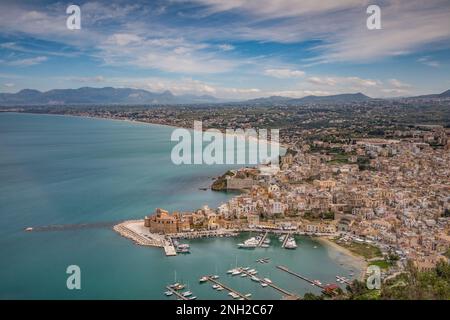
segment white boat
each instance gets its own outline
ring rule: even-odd
[[[271,240],[267,238],[262,242],[265,244],[270,244],[271,242]]]
[[[224,290],[224,288],[220,286],[219,287],[218,286],[216,290],[218,291],[220,291]]]
[[[246,277],[248,275],[246,273],[242,273],[241,276],[242,277]]]
[[[241,271],[239,270],[235,270],[234,272],[233,270],[232,276],[235,276],[241,274]]]
[[[262,244],[261,247],[264,248],[268,248],[271,246],[268,244]]]
[[[268,283],[272,283],[272,281],[268,278],[264,278],[263,280]]]
[[[186,291],[181,294],[185,297],[187,297],[192,295],[192,292],[190,291]]]
[[[254,276],[252,276],[251,279],[252,281],[259,282],[260,280],[260,279]]]
[[[283,242],[286,236],[287,235],[283,235],[281,236],[277,239],[281,242]]]
[[[197,296],[193,296],[191,297],[187,298],[190,300],[196,300],[197,298]]]
[[[263,287],[267,287],[269,285],[267,283],[261,282],[261,286]]]
[[[251,268],[247,267],[242,268],[243,270],[247,271]]]
[[[219,275],[214,275],[210,277],[213,279],[219,279]]]
[[[216,284],[212,285],[213,290],[214,289],[216,289],[220,286],[217,284]]]
[[[294,238],[289,238],[285,245],[285,248],[288,249],[296,249],[297,247],[297,246],[296,242]]]
[[[203,283],[209,280],[208,279],[207,277],[201,277],[199,280],[200,283]]]
[[[173,294],[173,292],[171,291],[166,291],[163,293],[167,296],[172,296]]]
[[[255,248],[257,247],[259,242],[258,241],[255,237],[251,237],[253,238],[248,239],[243,243],[239,243],[238,246],[239,248],[243,248],[250,249]]]
[[[231,274],[237,269],[231,269],[227,271],[227,274]]]
[[[251,293],[247,293],[246,295],[245,293],[245,297],[249,298],[250,297],[253,295]]]
[[[28,227],[24,230],[26,231],[30,232],[28,231],[33,231],[33,228],[32,227]]]
[[[253,269],[249,269],[248,272],[251,273],[257,270]]]

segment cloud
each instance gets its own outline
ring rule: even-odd
[[[48,60],[48,58],[44,56],[39,56],[37,57],[20,59],[16,60],[6,61],[5,64],[12,66],[24,67],[39,64]]]
[[[404,83],[396,79],[391,79],[388,81],[390,85],[397,89],[401,89],[410,88],[411,86],[410,84]]]
[[[300,70],[282,69],[266,69],[264,73],[269,76],[270,76],[283,79],[286,78],[292,78],[303,77],[305,74],[305,72]]]
[[[219,48],[220,49],[224,51],[230,51],[235,49],[236,48],[232,45],[228,44],[222,44],[218,46]]]
[[[5,83],[4,86],[8,88],[11,88],[15,86],[15,84],[13,83]]]
[[[432,58],[428,56],[424,56],[426,57],[419,58],[417,61],[425,65],[432,67],[439,67],[440,65],[440,63],[438,61],[432,60]]]
[[[380,82],[376,80],[368,79],[364,79],[357,77],[319,77],[315,76],[307,79],[308,82],[313,84],[325,86],[332,86],[343,85],[347,86],[368,87],[374,87],[380,84]]]

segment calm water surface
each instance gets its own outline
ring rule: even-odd
[[[229,166],[174,166],[169,157],[174,143],[169,140],[173,129],[168,127],[106,120],[59,116],[0,113],[0,299],[82,299],[166,299],[163,293],[164,287],[175,280],[185,282],[199,299],[211,299],[228,298],[225,292],[217,292],[208,284],[198,285],[198,278],[205,274],[218,273],[223,282],[258,299],[280,299],[281,295],[271,288],[263,288],[248,279],[227,276],[224,272],[237,264],[254,267],[281,287],[296,293],[318,292],[316,288],[276,269],[274,265],[285,265],[300,273],[323,282],[333,282],[336,274],[347,276],[352,268],[347,257],[309,238],[298,237],[299,248],[293,251],[281,249],[277,239],[272,237],[272,245],[269,249],[239,250],[235,245],[250,235],[243,235],[239,238],[190,240],[192,254],[166,258],[162,250],[137,246],[108,228],[26,233],[22,230],[28,226],[105,222],[141,218],[158,207],[170,210],[192,210],[207,204],[214,207],[230,198],[232,194],[198,190],[209,185],[213,177],[223,173]],[[82,290],[67,290],[65,269],[72,264],[80,265],[82,274]],[[262,265],[254,261],[262,257],[271,257],[271,263]]]

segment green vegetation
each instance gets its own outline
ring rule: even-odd
[[[374,265],[380,267],[382,269],[387,269],[392,266],[392,263],[388,261],[384,260],[380,260],[376,261],[372,261],[368,264],[370,265]]]
[[[380,290],[369,290],[364,282],[356,280],[347,288],[347,293],[337,297],[341,299],[362,300],[380,299],[387,300],[450,300],[450,265],[445,262],[440,262],[433,270],[420,272],[416,269],[412,263],[408,263],[405,273],[403,273],[394,278],[382,283]]]
[[[345,248],[358,255],[360,255],[367,259],[370,259],[382,256],[382,254],[379,248],[369,244],[365,243],[359,243],[355,242],[349,243],[338,242],[336,243]]]
[[[223,191],[227,189],[227,182],[226,177],[229,176],[234,176],[233,172],[229,171],[227,171],[227,172],[215,180],[212,185],[211,188],[213,191]]]

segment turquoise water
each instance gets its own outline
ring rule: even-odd
[[[162,250],[137,246],[108,228],[45,232],[23,232],[24,227],[46,225],[112,221],[140,218],[159,207],[171,210],[191,210],[207,204],[213,207],[230,198],[231,194],[198,190],[211,184],[211,178],[220,174],[230,166],[174,166],[170,160],[170,152],[174,144],[169,140],[173,129],[168,127],[97,119],[42,115],[0,113],[0,257],[0,299],[37,299],[165,299],[162,293],[166,285],[174,281],[174,277],[187,283],[199,299],[212,299],[227,298],[226,293],[213,291],[209,284],[198,285],[198,277],[208,273],[218,273],[224,282],[259,299],[280,299],[280,294],[270,288],[262,288],[248,279],[234,278],[225,275],[225,271],[235,264],[252,266],[284,288],[300,294],[317,289],[276,269],[275,265],[282,264],[324,283],[333,282],[336,274],[348,275],[350,267],[343,263],[344,256],[308,238],[299,238],[300,248],[294,251],[282,250],[275,238],[271,248],[250,251],[235,249],[240,238],[196,240],[191,241],[192,254],[167,258]],[[73,263],[81,267],[81,290],[67,290],[65,269]],[[271,257],[273,263],[262,265],[255,263],[256,258]]]

